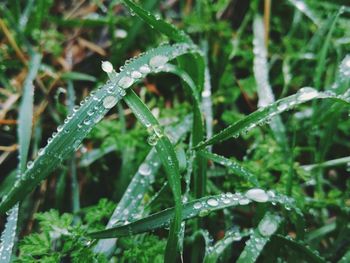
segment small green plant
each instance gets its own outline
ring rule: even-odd
[[[17,56],[26,69],[10,82],[6,76],[18,70],[19,66],[0,67],[0,79],[5,95],[16,91],[15,97],[8,96],[8,103],[22,95],[17,117],[18,167],[6,177],[1,186],[0,213],[7,217],[1,238],[0,262],[241,262],[346,262],[349,258],[349,182],[338,168],[349,162],[346,139],[349,134],[350,70],[348,19],[350,9],[327,1],[285,1],[290,10],[286,13],[265,0],[263,18],[259,0],[246,5],[233,1],[246,12],[239,25],[231,25],[225,17],[236,11],[230,1],[199,1],[192,7],[192,1],[179,1],[179,8],[189,15],[183,17],[183,26],[191,35],[148,11],[156,6],[157,1],[145,0],[144,7],[129,0],[121,1],[131,13],[141,19],[127,31],[116,29],[116,25],[128,27],[129,16],[115,17],[113,13],[122,8],[116,0],[107,7],[103,1],[92,1],[87,8],[73,8],[62,18],[55,17],[44,23],[44,12],[68,7],[43,0],[36,2],[30,0],[22,13],[20,2],[1,4],[4,19],[0,17],[0,27],[10,47],[0,52],[0,58]],[[105,49],[80,36],[75,42],[69,39],[70,51],[64,51],[59,44],[64,41],[64,33],[58,34],[54,27],[84,28],[95,37],[96,32],[88,27],[104,27],[99,40],[103,40],[107,31],[111,36],[111,57],[100,64],[93,60],[88,68],[101,78],[73,71],[72,56],[77,60],[92,51],[106,57]],[[124,63],[117,71],[115,67],[133,42],[140,44],[136,48],[146,49]],[[39,114],[51,119],[56,129],[44,144],[41,137],[46,128],[45,118],[38,122]],[[43,102],[36,107],[33,84],[41,87]],[[74,88],[77,83],[83,87],[87,83],[96,83],[97,88],[88,93]],[[283,17],[271,16],[270,11],[290,16],[292,22],[286,26]],[[11,87],[26,74],[22,89]],[[154,39],[168,41],[150,49],[146,42],[154,46]],[[10,108],[6,102],[0,115],[5,116]],[[55,72],[54,67],[58,62],[64,71]],[[77,96],[83,98],[78,107],[74,104]],[[88,10],[99,10],[87,16],[82,15]],[[164,7],[172,16],[175,8]],[[146,29],[140,34],[143,23],[151,27]],[[54,103],[46,103],[53,93]],[[68,86],[63,89],[57,83]],[[328,18],[322,16],[330,11]]]

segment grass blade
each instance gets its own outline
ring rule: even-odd
[[[260,222],[258,226],[254,231],[250,238],[246,243],[246,245],[243,251],[237,261],[237,263],[251,263],[255,262],[259,256],[272,235],[276,232],[282,220],[282,218],[276,214],[274,214],[267,212],[263,218]]]
[[[176,261],[178,246],[178,237],[181,226],[182,211],[181,190],[181,186],[178,162],[174,149],[169,139],[161,130],[158,122],[147,107],[131,89],[124,98],[125,101],[132,110],[139,120],[150,131],[149,143],[156,148],[159,157],[166,171],[169,183],[173,193],[175,205],[174,216],[170,228],[168,240],[165,255],[165,260],[168,262],[174,262]]]
[[[217,262],[220,256],[224,251],[227,247],[228,247],[234,242],[240,241],[243,238],[248,235],[249,235],[249,231],[239,232],[240,231],[230,230],[225,233],[225,237],[218,241],[214,246],[210,246],[206,248],[206,252],[204,260],[204,263],[213,263]]]
[[[244,134],[258,125],[261,125],[267,122],[272,118],[281,113],[291,109],[298,105],[314,99],[331,99],[348,104],[349,104],[348,98],[341,97],[337,97],[332,94],[319,92],[312,88],[307,87],[299,90],[296,94],[279,100],[271,104],[252,113],[246,117],[242,119],[231,125],[209,139],[201,143],[194,147],[194,149],[201,149],[209,145],[219,142],[223,141],[232,137],[237,138],[242,133]]]
[[[324,263],[326,262],[323,258],[319,256],[317,252],[314,251],[309,248],[303,243],[298,242],[292,239],[279,235],[276,235],[272,236],[272,241],[278,242],[279,244],[283,244],[286,248],[295,250],[299,254],[297,255],[302,255],[302,258],[312,263]]]
[[[138,79],[131,79],[127,73],[141,69],[147,69],[147,73],[160,67],[165,62],[190,52],[199,52],[195,47],[187,44],[176,44],[174,45],[164,45],[149,51],[143,54],[136,59],[127,62],[123,69],[115,78],[113,83],[108,82],[81,102],[81,106],[74,109],[74,113],[66,118],[63,125],[58,127],[56,133],[49,139],[46,147],[39,151],[39,156],[25,173],[19,182],[9,193],[4,196],[0,204],[0,214],[5,212],[13,206],[17,202],[23,199],[42,180],[46,178],[52,170],[56,168],[59,163],[70,156],[72,152],[76,151],[80,145],[82,141],[90,131],[113,106],[121,99],[123,94],[119,94],[122,90],[121,86],[126,89],[125,84],[133,84]],[[126,81],[132,81],[132,83],[126,83]],[[143,77],[146,73],[141,74]]]
[[[153,28],[157,30],[168,37],[170,39],[176,42],[181,42],[192,43],[192,41],[190,37],[181,30],[178,29],[172,25],[161,19],[157,18],[150,13],[140,7],[133,2],[129,0],[122,0],[123,3],[128,7],[137,15]]]
[[[209,196],[194,200],[187,203],[183,204],[182,220],[186,220],[191,218],[207,216],[211,212],[234,206],[246,205],[254,201],[260,202],[262,201],[280,205],[287,210],[293,210],[297,213],[301,212],[294,204],[293,199],[283,195],[276,194],[270,191],[266,192],[260,189],[256,189],[252,189],[244,194],[238,193],[233,194],[231,193],[221,194],[213,196]],[[104,238],[108,238],[125,236],[138,234],[150,231],[167,226],[174,214],[174,208],[169,208],[131,223],[121,224],[110,229],[87,234],[91,237],[97,239]],[[259,192],[264,199],[257,199],[255,196],[251,194]]]
[[[23,95],[19,110],[18,131],[17,129],[19,145],[19,159],[17,179],[14,185],[16,185],[21,178],[23,173],[26,168],[32,128],[34,93],[34,89],[33,82],[37,74],[40,65],[41,57],[39,54],[35,54],[30,61],[28,74],[24,82]],[[12,250],[15,242],[19,207],[18,203],[10,210],[5,227],[5,228],[1,235],[0,252],[0,256],[1,262],[11,262]]]
[[[160,166],[159,158],[155,149],[153,148],[149,153],[142,164],[140,165],[138,170],[132,179],[124,194],[113,213],[106,227],[108,229],[119,222],[123,222],[133,217],[137,217],[142,211],[144,207],[141,205],[144,195],[153,181],[156,174]],[[191,118],[188,116],[179,124],[173,128],[170,127],[165,129],[165,133],[170,134],[171,136],[172,143],[176,144],[184,134],[186,134],[189,129],[191,122]],[[115,239],[110,239],[106,240],[100,240],[97,245],[94,251],[97,253],[103,253],[108,254],[112,249],[116,241]],[[128,214],[124,212],[128,210]]]
[[[252,174],[249,170],[246,169],[236,162],[235,162],[220,155],[203,150],[202,150],[198,152],[200,153],[199,154],[213,161],[214,162],[224,166],[231,170],[233,173],[243,178],[249,182],[254,186],[258,186],[259,184],[256,175]]]

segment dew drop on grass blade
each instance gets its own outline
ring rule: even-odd
[[[169,61],[184,54],[192,52],[199,52],[194,46],[186,44],[176,44],[174,45],[164,45],[146,52],[135,59],[128,62],[123,69],[117,76],[114,83],[108,82],[103,86],[92,93],[80,103],[80,107],[78,106],[74,107],[73,114],[69,115],[62,126],[60,126],[60,131],[54,133],[52,137],[48,139],[48,144],[39,152],[41,153],[33,163],[31,169],[26,170],[18,185],[12,189],[0,203],[0,213],[4,213],[9,209],[17,202],[23,199],[29,192],[33,190],[36,185],[46,178],[55,167],[64,160],[71,156],[71,153],[77,150],[86,136],[90,131],[102,118],[110,109],[111,102],[106,107],[106,100],[111,96],[115,97],[112,107],[122,98],[126,91],[122,92],[116,83],[127,77],[127,73],[149,64],[150,59],[158,55],[162,55],[167,56]],[[87,113],[93,111],[92,115]]]
[[[135,215],[142,215],[144,207],[141,203],[145,194],[149,187],[153,182],[155,175],[159,169],[161,163],[160,163],[158,155],[155,149],[153,147],[147,156],[132,179],[130,183],[108,222],[106,229],[113,227],[116,224],[124,223],[126,221],[131,221],[135,219]],[[177,143],[183,135],[187,133],[191,124],[191,117],[187,116],[184,120],[174,127],[167,127],[164,132],[169,135],[173,144]],[[115,245],[116,239],[107,239],[105,240],[100,240],[94,250],[97,253],[109,254]],[[123,213],[128,210],[127,214]]]
[[[237,261],[237,263],[254,263],[257,259],[263,250],[266,244],[270,239],[270,238],[278,229],[282,219],[279,215],[267,212],[259,223],[258,227],[254,231],[247,242],[245,247],[243,251]]]
[[[294,200],[292,198],[278,194],[272,191],[265,191],[259,188],[260,192],[258,197],[248,191],[245,193],[224,193],[217,195],[200,198],[183,204],[182,220],[186,220],[192,218],[203,217],[207,216],[212,212],[230,207],[247,205],[253,202],[260,202],[269,203],[283,207],[286,211],[290,211],[295,214],[301,214],[300,208],[296,207]],[[89,234],[90,237],[99,239],[102,238],[109,238],[133,235],[136,234],[152,231],[169,225],[174,213],[174,208],[169,208],[125,225],[117,226],[106,230],[90,233]],[[269,198],[257,199],[262,196],[261,192],[262,192]],[[256,193],[257,189],[254,190]]]

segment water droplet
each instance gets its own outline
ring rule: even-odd
[[[27,164],[27,169],[29,169],[33,168],[34,163],[31,161],[30,160]]]
[[[250,203],[250,200],[246,198],[242,198],[244,199],[239,199],[239,201],[238,201],[240,205],[246,205]]]
[[[305,88],[301,88],[298,92],[298,99],[302,101],[305,101],[310,100],[317,97],[319,93],[318,92],[318,91],[313,88],[309,87],[303,87]]]
[[[141,73],[146,74],[150,73],[151,71],[150,67],[148,65],[144,65],[140,67],[139,70]]]
[[[112,73],[113,69],[113,64],[112,66],[111,62],[107,61],[102,61],[101,67],[103,68],[101,69],[107,73]]]
[[[217,204],[219,204],[217,200],[213,198],[211,198],[207,200],[207,203],[208,205],[214,207],[219,205]]]
[[[63,130],[63,126],[61,125],[57,127],[57,131],[59,132]]]
[[[148,144],[151,146],[155,146],[158,142],[158,137],[154,134],[153,134],[149,136],[147,140]]]
[[[198,215],[200,216],[198,217],[203,217],[207,216],[210,212],[208,209],[204,209],[200,211]]]
[[[270,236],[277,230],[278,226],[277,222],[268,218],[263,219],[260,223],[259,222],[258,228],[261,235],[266,236]]]
[[[248,198],[254,201],[259,202],[265,202],[269,200],[269,197],[266,192],[262,189],[257,188],[253,188],[253,189],[248,190],[245,195]]]
[[[347,55],[342,61],[340,65],[339,71],[342,77],[345,78],[349,78],[350,76],[350,55]]]
[[[146,163],[142,163],[138,170],[138,171],[141,175],[146,176],[150,175],[152,171],[150,166]]]
[[[168,62],[168,58],[165,56],[161,55],[157,55],[153,57],[152,57],[149,62],[150,66],[154,68],[157,68],[162,66]]]
[[[73,146],[74,150],[77,150],[81,144],[81,140],[76,140],[75,142],[74,140]]]
[[[282,103],[277,106],[277,110],[281,112],[286,110],[288,108],[288,104],[284,103]]]
[[[40,148],[38,152],[38,155],[41,156],[45,153],[45,149],[44,148]]]
[[[197,202],[193,205],[194,209],[200,209],[202,206],[203,205],[199,202]]]
[[[138,79],[142,77],[142,74],[141,73],[137,71],[133,71],[131,74],[131,77],[135,79]]]
[[[109,109],[115,106],[118,100],[116,97],[112,96],[107,96],[103,101],[103,106],[107,109]]]
[[[134,80],[133,78],[126,76],[123,77],[119,80],[118,85],[124,89],[127,89],[128,88],[133,84]]]
[[[90,125],[91,121],[91,120],[87,118],[88,119],[85,119],[83,123],[85,124],[83,125]]]

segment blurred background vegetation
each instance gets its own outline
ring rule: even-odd
[[[108,60],[118,69],[126,60],[166,41],[165,37],[145,24],[117,1],[89,0],[62,1],[46,0],[15,0],[0,2],[0,195],[13,186],[17,164],[17,130],[18,107],[31,56],[36,52],[43,56],[35,82],[33,136],[30,151],[32,160],[68,114],[68,104],[73,101],[76,105],[93,90],[107,81],[107,75],[100,69],[101,61]],[[317,1],[283,0],[248,1],[228,0],[144,0],[139,2],[141,6],[186,31],[205,53],[209,67],[214,119],[214,133],[257,109],[256,81],[253,72],[253,21],[257,14],[262,16],[266,30],[265,40],[268,50],[269,80],[276,98],[280,98],[296,93],[302,86],[313,86],[321,90],[328,90],[335,81],[340,62],[350,50],[350,5],[348,0]],[[104,261],[80,243],[74,248],[74,239],[65,241],[52,250],[50,237],[35,232],[45,233],[51,224],[69,229],[74,218],[78,218],[89,231],[103,229],[116,204],[123,194],[134,173],[151,148],[147,143],[147,133],[124,104],[114,109],[95,127],[71,160],[66,161],[24,201],[20,219],[20,262],[32,262],[31,254],[41,246],[46,249],[39,256],[43,262],[57,262],[64,254],[79,262]],[[282,117],[293,153],[292,164],[286,161],[283,151],[274,138],[268,126],[262,126],[237,139],[231,139],[212,148],[214,152],[235,160],[259,176],[262,187],[284,192],[291,168],[296,175],[292,194],[304,212],[309,232],[320,229],[325,224],[337,224],[336,228],[326,229],[326,234],[310,238],[310,244],[333,263],[349,248],[350,229],[348,225],[350,202],[350,183],[347,162],[315,171],[303,166],[350,156],[350,123],[346,109],[328,113],[319,102],[302,106]],[[178,78],[173,75],[163,73],[149,76],[134,89],[157,117],[167,122],[181,120],[191,109]],[[121,262],[157,262],[162,260],[166,234],[162,230],[142,238],[125,238],[120,240],[120,249],[115,252]],[[228,170],[216,166],[209,172],[220,175],[212,178],[207,193],[215,194],[222,191],[245,190],[250,184],[231,176]],[[153,212],[171,206],[171,191],[167,188],[149,208]],[[225,223],[209,217],[207,227],[216,241],[222,237]],[[243,227],[249,227],[252,210],[238,208],[236,222]],[[158,176],[145,199],[153,197],[163,186],[165,176]],[[315,190],[315,173],[323,173],[324,187],[321,192]],[[69,88],[74,90],[75,98],[69,98]],[[80,228],[74,228],[76,235],[80,235]],[[339,16],[340,6],[345,6]]]

